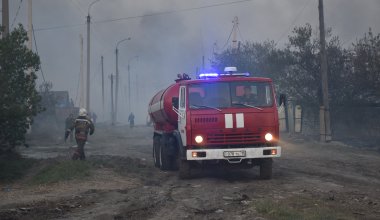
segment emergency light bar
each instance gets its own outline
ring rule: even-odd
[[[248,73],[228,73],[220,74],[220,76],[250,76],[250,73],[246,72]]]
[[[201,73],[200,75],[199,73],[199,78],[206,78],[213,77],[217,77],[220,75],[217,73]]]

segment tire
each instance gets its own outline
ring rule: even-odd
[[[260,179],[265,179],[265,180],[273,178],[272,177],[272,165],[273,161],[272,158],[271,158],[262,159],[262,160],[260,164]]]
[[[166,143],[167,141],[165,137],[161,137],[160,143],[159,146],[159,162],[161,170],[165,171],[170,170],[171,166],[170,167],[171,163],[170,156],[168,154],[166,147]]]
[[[190,179],[192,178],[192,174],[191,169],[192,171],[192,166],[191,161],[186,160],[181,157],[181,153],[178,149],[176,161],[177,163],[178,171],[178,175],[179,179]]]
[[[192,169],[190,161],[186,161],[186,160],[179,159],[178,170],[179,173],[178,174],[180,179],[188,179],[192,178],[192,176],[191,169]]]
[[[160,168],[160,161],[159,154],[160,156],[159,150],[160,138],[159,136],[155,136],[153,139],[153,158],[155,167]]]

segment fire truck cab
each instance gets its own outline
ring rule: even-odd
[[[224,165],[245,168],[250,168],[254,166],[260,166],[260,178],[265,179],[270,179],[272,175],[272,158],[281,156],[281,148],[279,144],[279,124],[275,94],[271,78],[250,77],[248,73],[238,74],[228,70],[225,74],[211,73],[203,73],[199,75],[199,79],[192,80],[186,75],[182,76],[172,85],[156,94],[150,103],[149,112],[154,123],[155,129],[153,139],[153,157],[156,166],[164,170],[171,169],[178,169],[180,178],[189,178],[194,168],[201,165],[210,164]]]

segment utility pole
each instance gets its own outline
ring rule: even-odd
[[[87,19],[87,66],[86,83],[86,106],[87,112],[90,112],[90,23],[91,21],[90,14],[88,14]]]
[[[237,49],[237,39],[238,23],[238,18],[239,17],[235,16],[233,22],[233,32],[232,45],[232,49],[235,49],[233,50]]]
[[[202,59],[202,71],[205,71],[205,57],[203,54]]]
[[[32,40],[33,34],[32,17],[32,0],[28,0],[28,30],[27,34],[28,38],[28,49],[32,50],[32,46],[33,38]]]
[[[113,85],[113,74],[110,75],[111,85],[111,124],[114,125],[115,123],[114,111],[113,92],[114,92]]]
[[[84,79],[83,56],[84,45],[83,44],[83,36],[84,35],[80,34],[80,38],[81,54],[80,72],[80,86],[81,84],[80,93],[80,102],[79,106],[82,108],[86,107],[85,106],[85,84]]]
[[[102,55],[101,57],[101,66],[102,82],[102,108],[103,120],[104,118],[104,59]]]
[[[9,34],[9,0],[2,0],[2,25],[4,29],[3,36],[4,34],[4,37]]]
[[[117,120],[117,116],[118,102],[119,85],[119,77],[118,60],[118,48],[119,44],[123,42],[132,39],[129,37],[124,39],[123,39],[117,42],[115,49],[116,61],[115,65],[116,77],[116,89],[115,96],[116,94],[115,101],[115,121]]]
[[[329,100],[328,84],[327,69],[327,60],[325,46],[325,36],[324,17],[323,4],[323,0],[319,0],[319,4],[318,7],[319,11],[320,43],[321,65],[322,90],[323,96],[323,106],[321,106],[320,115],[321,128],[320,130],[321,132],[320,137],[321,141],[326,142],[328,142],[332,140],[331,133],[330,121]]]
[[[90,12],[92,5],[100,1],[101,0],[95,0],[89,5],[88,10],[88,14],[86,18],[87,30],[87,65],[86,84],[86,108],[88,113],[90,113],[91,109],[90,111],[90,25],[91,21]]]

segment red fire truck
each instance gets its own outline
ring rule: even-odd
[[[272,176],[272,158],[281,156],[281,148],[278,144],[279,138],[279,122],[274,89],[270,78],[250,77],[248,73],[241,74],[230,71],[222,74],[214,73],[203,73],[199,75],[199,79],[192,80],[185,74],[179,76],[175,83],[157,93],[149,103],[149,113],[154,123],[153,148],[154,165],[164,170],[179,169],[179,178],[190,178],[192,174],[192,169],[203,165],[212,164],[232,166],[244,168],[251,168],[255,166],[260,166],[260,178],[269,180]],[[226,70],[236,70],[235,67]]]

